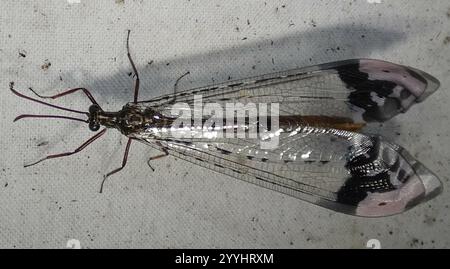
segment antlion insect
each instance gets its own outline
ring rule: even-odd
[[[10,85],[11,91],[18,96],[60,110],[85,115],[86,119],[55,115],[20,115],[14,121],[25,118],[54,118],[86,122],[96,134],[73,151],[48,156],[25,167],[37,164],[45,160],[72,155],[81,151],[104,134],[108,128],[115,128],[128,137],[121,167],[106,174],[101,184],[101,193],[106,179],[125,167],[131,144],[134,140],[144,143],[160,150],[162,154],[150,158],[148,162],[169,154],[215,171],[337,211],[353,215],[372,217],[390,215],[402,212],[439,194],[443,187],[436,176],[401,147],[377,135],[366,135],[357,132],[368,122],[382,122],[408,110],[413,104],[422,101],[439,87],[439,82],[429,74],[413,68],[377,60],[359,59],[329,63],[194,89],[166,95],[146,101],[138,101],[139,89],[139,75],[129,52],[129,30],[127,40],[127,54],[136,78],[133,102],[126,103],[119,112],[105,112],[86,88],[71,89],[53,96],[42,96],[33,91],[40,98],[56,99],[77,92],[83,92],[92,103],[87,112],[57,106],[19,93]],[[202,115],[199,121],[189,119],[178,125],[181,115],[174,113],[174,107],[178,107],[178,112],[190,112],[193,104],[194,114],[206,111],[209,103],[225,107],[230,103],[243,104],[225,120],[218,117],[218,109]],[[278,114],[250,116],[250,112],[241,111],[252,104],[268,104],[272,107],[279,107]],[[217,135],[220,131],[230,131],[233,135],[242,131],[247,134],[253,126],[259,137],[224,137]],[[277,147],[267,148],[262,144],[276,138],[278,142]],[[199,97],[208,104],[204,107],[195,108]]]

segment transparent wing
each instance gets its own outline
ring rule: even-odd
[[[154,139],[143,139],[142,141],[158,148],[163,147],[172,155],[203,167],[273,190],[337,211],[360,216],[384,216],[403,212],[414,205],[433,197],[441,191],[441,184],[438,178],[421,164],[411,157],[403,148],[385,141],[381,137],[364,135],[340,130],[305,127],[295,133],[281,134],[279,147],[272,149],[262,149],[259,140],[251,139],[209,139],[191,138],[158,140],[157,145]]]
[[[193,105],[195,95],[201,95],[203,103],[213,102],[225,106],[227,102],[254,103],[280,103],[280,115],[314,115],[331,116],[351,119],[355,122],[385,121],[410,108],[414,103],[422,101],[439,87],[439,82],[432,76],[422,71],[412,68],[383,61],[366,59],[355,59],[324,64],[277,73],[194,89],[160,97],[147,101],[140,102],[141,105],[155,107],[165,116],[169,116],[171,107],[174,102],[182,102]]]

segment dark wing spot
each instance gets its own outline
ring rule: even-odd
[[[218,148],[216,149],[218,150],[223,154],[228,155],[232,153],[233,152],[224,149]]]
[[[259,83],[268,81],[272,78],[267,78],[265,79],[260,79],[255,81],[255,83]]]
[[[232,171],[240,174],[243,173],[241,171],[233,169],[231,169]]]
[[[229,87],[233,87],[242,85],[243,84],[241,81],[240,83],[236,83],[228,85]]]

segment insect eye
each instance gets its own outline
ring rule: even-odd
[[[92,131],[98,131],[100,127],[100,124],[96,122],[91,122],[93,121],[89,122],[89,129]]]
[[[98,112],[100,109],[100,107],[99,106],[94,104],[95,105],[91,105],[89,108],[89,112],[90,114],[94,114]]]

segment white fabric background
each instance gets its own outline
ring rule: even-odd
[[[64,248],[69,239],[79,239],[83,248],[178,248],[299,248],[364,248],[368,239],[379,239],[383,247],[450,247],[448,179],[450,174],[449,100],[450,6],[449,1],[384,1],[380,4],[372,4],[367,1],[143,1],[75,1],[1,1],[0,22],[1,148],[0,165],[0,248]],[[66,88],[83,86],[90,89],[105,110],[117,110],[132,97],[132,79],[126,74],[131,71],[125,49],[126,29],[132,29],[131,43],[132,53],[142,78],[141,100],[172,91],[175,80],[186,71],[192,72],[178,85],[182,89],[281,70],[350,58],[368,57],[382,59],[423,69],[440,79],[443,87],[426,101],[390,122],[372,129],[405,147],[444,181],[444,193],[436,199],[398,216],[376,219],[364,219],[339,214],[169,157],[152,162],[157,171],[153,172],[146,165],[147,157],[158,153],[143,145],[134,142],[126,170],[108,180],[103,194],[97,193],[103,174],[120,165],[126,139],[113,130],[79,154],[63,159],[53,160],[25,169],[23,165],[49,154],[74,149],[92,134],[83,123],[52,120],[25,120],[12,124],[12,118],[21,113],[49,113],[54,111],[16,97],[9,92],[8,85],[12,80],[23,93],[29,86],[44,94],[53,94]],[[77,95],[56,102],[86,111],[89,104],[84,96]],[[47,60],[52,64],[46,71],[40,68]]]

